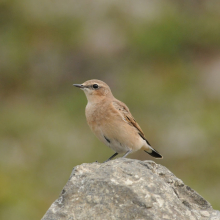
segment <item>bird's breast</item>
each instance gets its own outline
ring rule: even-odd
[[[86,112],[85,110],[87,122],[90,127],[94,132],[101,129],[99,128],[105,125],[105,124],[110,122],[111,120],[111,113],[108,108],[108,105],[100,103],[94,104],[92,104],[88,103],[86,107]]]

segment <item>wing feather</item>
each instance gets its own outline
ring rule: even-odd
[[[120,112],[122,116],[124,121],[128,123],[130,125],[137,129],[139,134],[142,138],[146,140],[143,132],[141,128],[134,118],[130,112],[128,107],[122,102],[118,100],[114,100],[116,101],[112,101],[114,102],[112,103],[115,108]]]

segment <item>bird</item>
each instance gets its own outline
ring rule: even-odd
[[[74,86],[79,88],[84,91],[88,101],[86,106],[85,113],[88,124],[92,131],[99,140],[110,148],[115,152],[110,158],[105,161],[106,162],[112,159],[119,154],[124,154],[122,157],[124,158],[131,153],[135,152],[139,150],[143,150],[154,158],[161,159],[164,157],[152,147],[146,138],[141,128],[132,115],[129,109],[125,104],[114,97],[109,86],[104,82],[100,80],[96,79],[85,81],[85,82],[81,84],[73,84]]]

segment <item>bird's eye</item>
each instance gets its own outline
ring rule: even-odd
[[[99,87],[97,84],[93,84],[93,88],[96,89]]]

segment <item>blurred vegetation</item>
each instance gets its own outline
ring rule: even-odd
[[[84,93],[72,87],[72,83],[80,83],[93,78],[101,79],[110,85],[115,96],[126,103],[154,147],[164,155],[164,159],[156,162],[163,164],[210,202],[215,209],[220,209],[219,197],[220,193],[220,162],[219,158],[220,150],[220,41],[220,3],[216,1],[146,1],[140,0],[132,2],[72,1],[14,0],[4,1],[0,1],[0,150],[0,219],[9,219],[36,220],[41,218],[52,203],[58,196],[69,176],[73,167],[79,164],[105,160],[113,153],[95,138],[87,126],[84,114],[86,99]],[[142,160],[153,159],[143,152],[137,152],[129,157]]]

